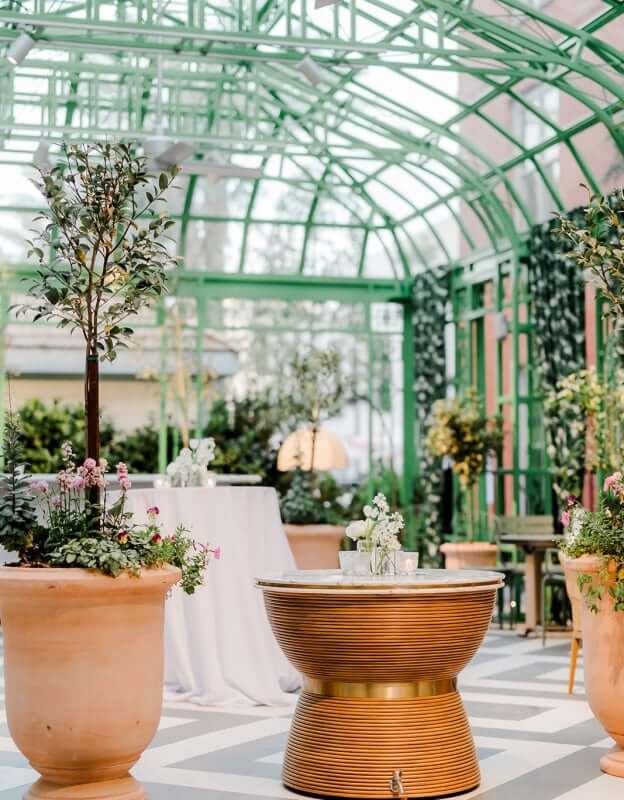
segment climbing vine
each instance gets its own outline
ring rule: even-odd
[[[441,542],[441,511],[443,474],[441,458],[432,454],[424,445],[428,434],[430,414],[435,402],[445,396],[446,382],[445,331],[448,290],[447,274],[445,268],[434,268],[421,273],[415,278],[413,290],[413,313],[415,362],[414,388],[416,401],[416,431],[419,443],[419,479],[423,502],[419,533],[423,562],[430,565],[439,563],[439,549]]]

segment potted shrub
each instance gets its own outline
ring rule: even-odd
[[[65,145],[64,162],[42,177],[41,189],[48,203],[40,242],[31,247],[40,264],[30,290],[34,319],[48,319],[79,334],[85,341],[86,459],[77,467],[71,448],[67,446],[56,490],[43,483],[28,486],[17,422],[10,414],[5,425],[5,492],[0,504],[0,545],[17,553],[17,564],[0,568],[0,609],[5,641],[5,682],[7,721],[15,743],[42,777],[28,792],[28,798],[143,798],[144,792],[128,773],[155,733],[160,715],[163,669],[163,604],[170,587],[181,580],[186,591],[194,591],[211,554],[207,549],[196,550],[183,529],[168,537],[160,531],[156,509],[151,509],[147,526],[135,526],[123,507],[130,483],[126,466],[120,462],[117,471],[121,492],[117,502],[108,503],[104,461],[99,459],[99,358],[111,359],[132,333],[126,322],[164,292],[166,270],[173,262],[162,239],[170,220],[150,212],[170,185],[174,173],[153,180],[127,144]],[[44,507],[43,520],[36,516],[31,489],[41,492]]]
[[[569,507],[562,515],[565,532],[563,547],[566,574],[576,578],[576,584],[585,601],[582,607],[581,625],[583,637],[585,688],[592,711],[616,743],[613,750],[601,758],[600,765],[605,772],[624,778],[624,535],[624,478],[619,470],[606,478],[597,511],[585,511],[573,497],[568,500]],[[624,315],[624,191],[611,198],[593,194],[585,211],[585,224],[581,225],[561,215],[559,232],[573,247],[569,254],[590,277],[610,304],[609,311],[615,318],[615,334],[621,338]]]
[[[497,551],[496,544],[479,538],[483,532],[475,529],[475,491],[479,477],[484,471],[488,455],[498,452],[502,443],[502,423],[499,417],[487,417],[481,410],[479,401],[473,391],[463,397],[436,401],[433,406],[426,441],[426,445],[432,455],[450,459],[453,472],[457,477],[461,492],[460,499],[464,501],[463,517],[464,516],[466,541],[447,541],[440,548],[445,557],[445,567],[451,569],[495,567]]]
[[[624,778],[624,535],[624,478],[619,471],[606,478],[598,511],[586,511],[571,498],[569,509],[562,513],[565,534],[562,549],[565,559],[566,575],[573,576],[582,599],[581,622],[583,637],[585,688],[590,707],[607,732],[615,741],[615,748],[601,758],[600,766],[607,773]]]
[[[328,491],[331,481],[321,479],[321,472],[346,466],[346,454],[338,436],[322,427],[322,423],[338,413],[343,406],[346,387],[342,374],[340,355],[334,350],[312,350],[302,355],[296,354],[289,365],[280,402],[284,416],[296,430],[286,438],[278,455],[278,470],[294,472],[291,483],[280,504],[285,529],[298,569],[338,568],[339,564],[339,549],[345,533],[345,525],[337,524],[336,503],[323,494],[323,486]]]
[[[309,472],[295,469],[289,488],[279,502],[283,523],[296,564],[299,569],[330,569],[339,567],[339,553],[345,533],[344,510],[339,503],[340,488],[330,474],[320,478]]]

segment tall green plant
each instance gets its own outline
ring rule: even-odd
[[[119,348],[125,346],[133,331],[126,322],[145,308],[155,303],[164,293],[167,269],[177,263],[165,245],[166,231],[174,222],[164,213],[155,213],[155,205],[164,201],[164,195],[178,171],[176,166],[156,179],[148,173],[145,158],[136,156],[130,144],[95,143],[91,144],[63,144],[63,160],[47,174],[42,173],[39,185],[49,208],[34,220],[44,223],[30,250],[40,265],[29,291],[34,302],[19,309],[34,312],[34,319],[53,320],[59,327],[78,332],[85,341],[85,388],[86,454],[98,461],[100,446],[99,405],[99,360],[115,360]]]
[[[346,399],[347,387],[343,372],[340,354],[332,348],[321,350],[312,348],[308,352],[295,354],[287,368],[284,382],[282,386],[282,396],[281,403],[284,410],[284,417],[294,425],[305,424],[312,429],[312,450],[311,463],[314,464],[314,451],[316,436],[322,422],[340,413]]]
[[[29,479],[23,457],[23,450],[19,426],[13,414],[9,413],[4,422],[3,448],[4,472],[0,480],[0,488],[2,492],[0,499],[0,545],[10,552],[18,552],[22,560],[26,551],[33,546],[37,519],[34,497],[30,488]]]

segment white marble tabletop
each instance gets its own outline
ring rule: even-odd
[[[416,591],[435,591],[460,590],[472,588],[489,588],[502,585],[504,575],[495,571],[470,570],[419,569],[407,575],[387,576],[354,576],[343,574],[342,570],[298,570],[288,571],[278,575],[268,575],[257,578],[255,583],[262,588],[268,588],[298,590],[383,591],[387,592]]]

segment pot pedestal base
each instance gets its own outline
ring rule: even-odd
[[[624,750],[617,745],[600,759],[600,767],[603,772],[618,777],[624,778]]]
[[[41,779],[32,785],[24,796],[24,800],[145,800],[145,791],[139,782],[129,775],[122,778],[88,783],[68,785],[60,785]]]

